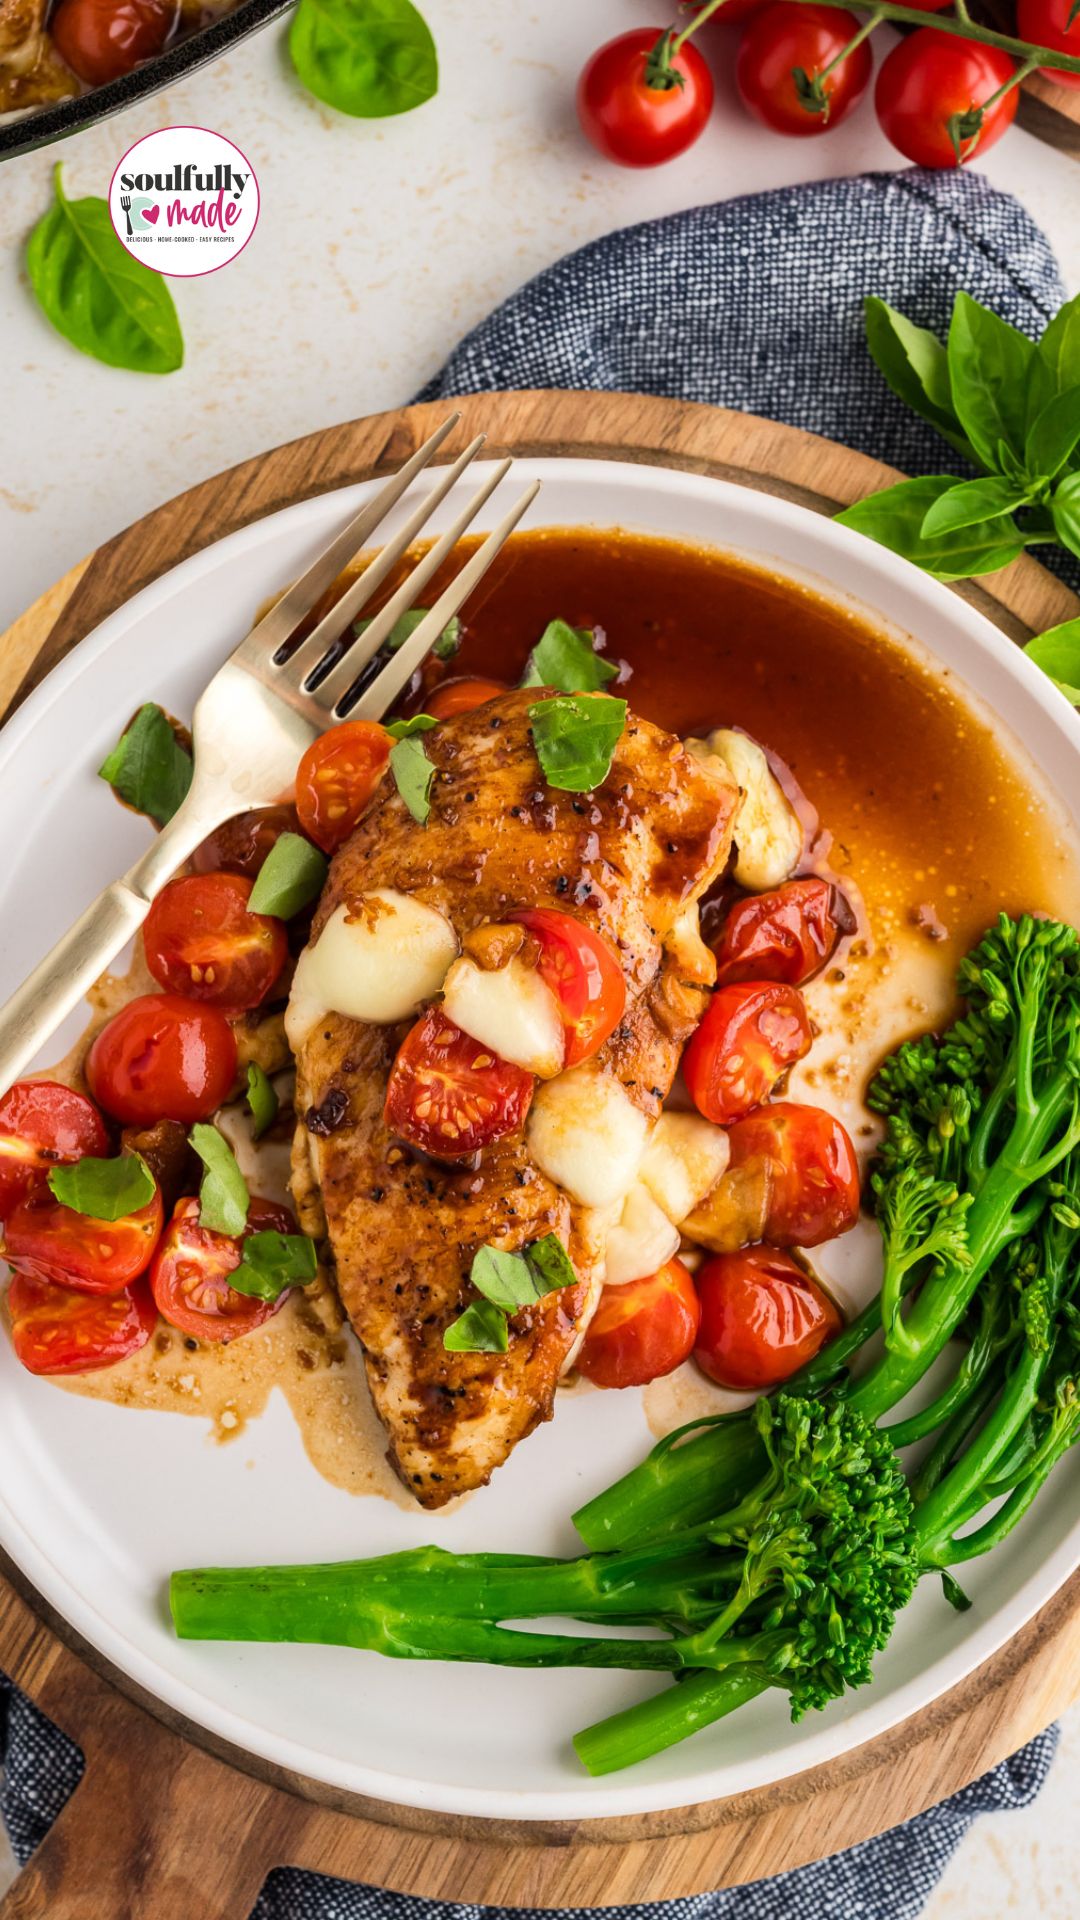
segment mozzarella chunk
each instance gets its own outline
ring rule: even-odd
[[[678,1252],[681,1237],[679,1230],[657,1204],[640,1178],[631,1188],[624,1201],[619,1219],[609,1231],[606,1243],[605,1285],[621,1285],[655,1273]]]
[[[732,729],[716,729],[705,740],[689,739],[686,748],[705,764],[718,758],[737,782],[743,794],[733,828],[737,852],[734,876],[739,885],[756,892],[778,887],[796,868],[802,851],[803,833],[799,820],[770,769],[764,750],[747,736]]]
[[[457,952],[457,939],[449,923],[441,913],[393,889],[376,889],[351,906],[339,905],[324,927],[316,943],[306,949],[296,970],[286,1017],[286,1032],[294,1052],[328,1010],[374,1024],[392,1024],[406,1017],[439,992]]]
[[[547,1080],[561,1072],[565,1049],[564,1030],[556,999],[537,971],[515,956],[503,967],[485,970],[465,955],[452,964],[443,985],[443,1010],[452,1022],[497,1055]]]
[[[730,1159],[727,1132],[694,1113],[663,1112],[654,1127],[639,1170],[639,1180],[667,1219],[678,1225],[706,1198],[723,1175]]]
[[[647,1140],[648,1120],[633,1103],[619,1081],[589,1061],[565,1072],[538,1087],[526,1126],[529,1151],[541,1171],[581,1205],[608,1208],[624,1197],[634,1182]]]

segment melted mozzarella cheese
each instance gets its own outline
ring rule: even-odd
[[[721,761],[740,786],[742,796],[734,827],[737,856],[733,874],[738,884],[754,892],[777,887],[793,873],[802,852],[803,836],[801,824],[770,768],[764,750],[749,737],[732,729],[717,729],[705,740],[689,739],[686,748],[706,764],[711,757]]]
[[[727,1132],[694,1113],[663,1112],[652,1131],[640,1169],[639,1179],[666,1218],[678,1225],[705,1199],[724,1173],[730,1156]]]
[[[609,1207],[626,1195],[635,1180],[647,1139],[648,1121],[615,1078],[588,1061],[540,1085],[534,1098],[527,1126],[528,1149],[540,1170],[580,1204],[592,1207]]]
[[[631,1188],[624,1201],[619,1219],[608,1233],[606,1244],[605,1284],[622,1285],[655,1273],[678,1252],[681,1236],[678,1228],[656,1202],[640,1178]]]
[[[393,889],[377,889],[350,908],[340,905],[325,925],[316,943],[306,949],[296,969],[285,1024],[290,1044],[295,1052],[328,1011],[376,1024],[391,1024],[414,1013],[421,1003],[438,993],[457,952],[456,936],[448,921],[437,911]]]
[[[455,961],[445,979],[443,1008],[449,1020],[500,1057],[548,1080],[561,1072],[565,1048],[564,1030],[556,999],[536,970],[516,957],[500,968],[486,970],[466,956]]]

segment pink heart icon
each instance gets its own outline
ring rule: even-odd
[[[160,206],[156,204],[150,207],[145,207],[141,210],[142,214],[142,218],[152,226],[156,225],[160,211]]]

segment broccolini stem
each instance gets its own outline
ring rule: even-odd
[[[936,1566],[952,1558],[949,1541],[972,1499],[990,1478],[995,1464],[1004,1455],[1034,1407],[1047,1358],[1026,1348],[1022,1358],[1008,1379],[991,1417],[968,1448],[930,1494],[918,1504],[916,1526],[921,1545],[919,1555],[925,1565]]]
[[[1056,1437],[1054,1445],[1039,1450],[1033,1470],[1013,1491],[998,1511],[982,1527],[960,1539],[952,1539],[939,1553],[939,1564],[956,1564],[979,1556],[989,1551],[1003,1540],[1026,1512],[1059,1459],[1075,1441],[1076,1435],[1074,1431]]]
[[[912,1497],[917,1502],[927,1498],[944,1476],[953,1463],[959,1450],[997,1396],[1002,1381],[997,1369],[984,1378],[964,1402],[958,1407],[924,1459],[911,1482]]]
[[[700,1671],[623,1711],[590,1726],[574,1736],[573,1746],[587,1771],[595,1777],[627,1767],[673,1745],[751,1701],[775,1683],[764,1672],[751,1666],[743,1669],[733,1668],[721,1674]]]

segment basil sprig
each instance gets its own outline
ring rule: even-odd
[[[249,1190],[231,1147],[215,1126],[198,1122],[189,1135],[190,1145],[203,1163],[205,1169],[200,1187],[199,1226],[234,1237],[241,1234],[246,1226],[250,1201]]]
[[[159,705],[148,703],[142,706],[98,771],[124,803],[163,826],[172,818],[187,794],[193,775],[192,757],[180,744],[169,720]]]
[[[330,106],[353,117],[378,118],[407,112],[434,97],[438,86],[438,60],[431,32],[411,0],[300,0],[290,29],[289,50],[294,67],[305,89]]]
[[[486,1245],[475,1254],[470,1270],[470,1282],[483,1297],[471,1305],[444,1331],[444,1349],[457,1352],[506,1352],[508,1345],[507,1317],[552,1292],[577,1283],[577,1275],[559,1238],[552,1233],[532,1243],[518,1254]]]
[[[398,739],[389,754],[389,768],[398,790],[414,819],[420,824],[425,824],[431,811],[430,794],[435,775],[435,767],[428,757],[421,738],[414,733]]]
[[[316,1277],[317,1261],[314,1243],[304,1234],[284,1234],[275,1230],[253,1232],[242,1243],[242,1259],[240,1265],[228,1274],[228,1284],[238,1292],[275,1303],[283,1291],[296,1286],[306,1286]]]
[[[868,535],[943,580],[961,579],[993,571],[1018,557],[1028,546],[1057,543],[1080,557],[1080,297],[1066,304],[1035,343],[963,291],[956,296],[946,345],[877,298],[866,301],[867,340],[874,359],[896,395],[937,429],[959,455],[981,471],[978,479],[942,474],[902,482],[856,503],[838,516],[842,523]]]
[[[385,731],[395,740],[400,741],[434,729],[439,723],[438,718],[426,713],[419,713],[410,718],[386,723]]]
[[[427,615],[429,609],[418,607],[406,611],[395,621],[384,644],[389,653],[397,651],[412,634]],[[455,615],[448,622],[430,649],[434,656],[442,660],[451,659],[461,645],[462,624],[459,616]],[[372,618],[360,618],[354,622],[353,630],[359,638],[372,624]]]
[[[323,854],[301,835],[286,831],[279,836],[263,864],[248,900],[248,910],[287,919],[292,918],[320,894],[326,879],[329,864]]]
[[[551,620],[531,653],[521,685],[525,687],[547,685],[566,693],[598,691],[617,676],[620,669],[595,650],[592,631],[575,628],[563,619]]]
[[[626,722],[627,702],[607,695],[561,695],[534,703],[528,710],[534,746],[548,785],[561,791],[590,792],[600,785],[609,772],[616,747]]]
[[[48,1175],[48,1185],[54,1197],[63,1205],[80,1214],[103,1221],[113,1222],[138,1212],[153,1200],[156,1183],[145,1161],[137,1153],[113,1158],[85,1157],[72,1165],[54,1168]]]
[[[113,229],[106,201],[98,196],[69,201],[63,191],[61,166],[54,167],[54,204],[33,229],[26,250],[27,271],[37,302],[52,326],[80,351],[109,366],[144,373],[167,374],[183,366],[183,341],[174,303],[165,281],[130,255]]]
[[[262,1067],[257,1062],[250,1062],[247,1068],[246,1104],[252,1117],[252,1136],[256,1141],[273,1125],[279,1110],[278,1097],[270,1080]]]
[[[1074,618],[1045,631],[1026,643],[1024,651],[1048,676],[1073,705],[1080,706],[1080,618]]]

